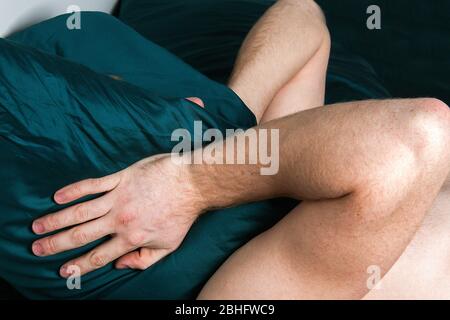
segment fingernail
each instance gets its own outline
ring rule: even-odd
[[[33,231],[38,234],[45,232],[45,229],[43,224],[39,222],[35,221],[32,226]]]
[[[116,265],[116,268],[119,269],[123,269],[130,268],[126,265],[124,264],[120,264]]]
[[[60,203],[64,201],[64,194],[62,193],[56,193],[54,196],[54,200],[58,203]]]
[[[32,250],[35,255],[40,256],[44,255],[44,251],[43,248],[40,243],[36,242],[32,244]]]
[[[62,266],[60,269],[60,275],[65,278],[68,278],[66,277],[70,276],[70,274],[67,270],[67,266]]]

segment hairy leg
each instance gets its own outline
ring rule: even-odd
[[[381,277],[391,268],[411,240],[448,176],[450,168],[450,114],[443,103],[433,99],[374,101],[342,104],[339,111],[335,111],[330,123],[324,107],[304,112],[315,129],[304,133],[313,141],[324,142],[309,152],[315,156],[322,154],[321,161],[332,162],[334,168],[349,167],[348,177],[311,170],[310,175],[304,177],[305,183],[311,183],[311,192],[320,194],[320,186],[326,189],[335,185],[345,185],[355,180],[362,182],[355,191],[343,196],[304,201],[274,227],[251,241],[231,256],[209,281],[199,295],[199,299],[264,299],[269,298],[284,299],[360,299],[369,291],[368,280],[368,270],[379,270]],[[322,136],[327,130],[336,131],[340,126],[344,127],[339,135],[330,134],[324,141]],[[329,153],[328,143],[339,149],[333,154]],[[395,139],[386,139],[386,133],[379,130],[394,133]],[[363,157],[362,161],[357,161],[354,157]],[[321,176],[320,185],[314,183]],[[341,116],[348,117],[343,123]],[[380,147],[384,150],[373,150]],[[355,166],[359,162],[363,165]]]
[[[321,46],[313,56],[295,76],[286,84],[282,88],[275,96],[269,106],[265,111],[261,120],[262,123],[301,111],[316,107],[324,106],[325,94],[326,72],[328,64],[330,49],[330,42],[327,36]]]
[[[280,0],[270,8],[252,29],[245,40],[241,48],[231,77],[228,84],[246,103],[256,116],[259,122],[264,122],[296,112],[323,105],[324,101],[326,71],[328,63],[330,47],[330,39],[323,14],[319,6],[312,0],[297,1],[293,0]]]

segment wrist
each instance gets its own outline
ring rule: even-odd
[[[218,192],[219,185],[215,184],[215,177],[208,165],[202,164],[194,164],[190,163],[180,165],[181,174],[185,177],[184,180],[188,187],[193,198],[191,203],[197,208],[199,215],[207,211],[222,207],[223,205],[220,200],[220,192]]]
[[[166,160],[169,167],[177,181],[177,184],[180,188],[179,192],[182,193],[178,196],[185,199],[186,205],[192,210],[188,210],[196,212],[197,217],[212,207],[212,200],[210,194],[204,190],[204,184],[206,180],[205,175],[200,165],[195,165],[188,161],[188,155],[186,154],[181,157],[180,159],[178,155],[169,155]]]
[[[265,176],[260,173],[260,166],[256,164],[204,164],[185,164],[181,165],[181,169],[191,192],[194,196],[195,205],[199,208],[199,213],[221,208],[231,207],[242,204],[281,196],[279,190],[276,176]]]
[[[265,131],[259,135],[257,130],[253,135],[249,132],[244,132],[228,137],[223,141],[214,142],[206,148],[200,148],[180,156],[176,153],[171,156],[172,165],[176,165],[177,175],[181,179],[180,183],[188,189],[184,192],[192,195],[191,203],[197,208],[199,213],[214,209],[228,207],[250,202],[268,199],[285,195],[286,183],[278,173],[278,152],[271,148],[279,142],[271,139],[270,146],[266,151],[271,153],[267,156],[270,160],[270,166],[258,160],[261,155],[259,138]],[[255,163],[255,153],[257,158]]]

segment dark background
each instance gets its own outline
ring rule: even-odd
[[[450,91],[448,87],[450,76],[450,0],[316,0],[325,13],[333,42],[328,74],[327,103],[362,99],[398,97],[436,97],[450,104]],[[219,82],[226,82],[239,48],[249,29],[264,12],[276,0],[122,0],[118,10],[119,18],[144,36],[169,50],[202,73]],[[369,5],[378,5],[381,10],[381,30],[369,30],[365,24],[369,16],[366,12]]]
[[[381,80],[393,97],[410,97],[431,96],[439,98],[450,105],[450,1],[446,0],[316,0],[326,14],[328,25],[334,41],[340,43],[346,48],[366,59],[374,68]],[[366,12],[368,5],[379,5],[381,12],[381,30],[370,30],[366,28],[366,21],[369,16]]]

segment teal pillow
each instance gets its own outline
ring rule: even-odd
[[[44,258],[34,256],[29,248],[36,238],[30,227],[34,218],[63,208],[52,201],[53,192],[63,186],[81,179],[106,175],[124,168],[144,157],[170,151],[176,142],[170,140],[171,132],[178,128],[185,128],[193,132],[193,120],[202,120],[205,128],[217,128],[223,131],[228,128],[247,128],[255,125],[255,118],[238,97],[227,88],[206,78],[164,50],[136,34],[131,29],[112,17],[98,13],[82,13],[82,30],[69,30],[65,27],[67,15],[61,16],[33,27],[0,42],[0,189],[0,275],[26,297],[38,299],[55,298],[183,299],[194,298],[206,281],[229,255],[257,234],[270,227],[295,205],[294,201],[282,200],[265,201],[208,213],[196,223],[179,249],[146,271],[116,270],[112,264],[82,277],[81,289],[68,290],[66,280],[59,277],[58,270],[63,263],[86,252],[105,239],[79,249]],[[205,110],[186,100],[185,96],[198,96],[205,100]],[[111,79],[110,73],[122,77],[122,81]]]

